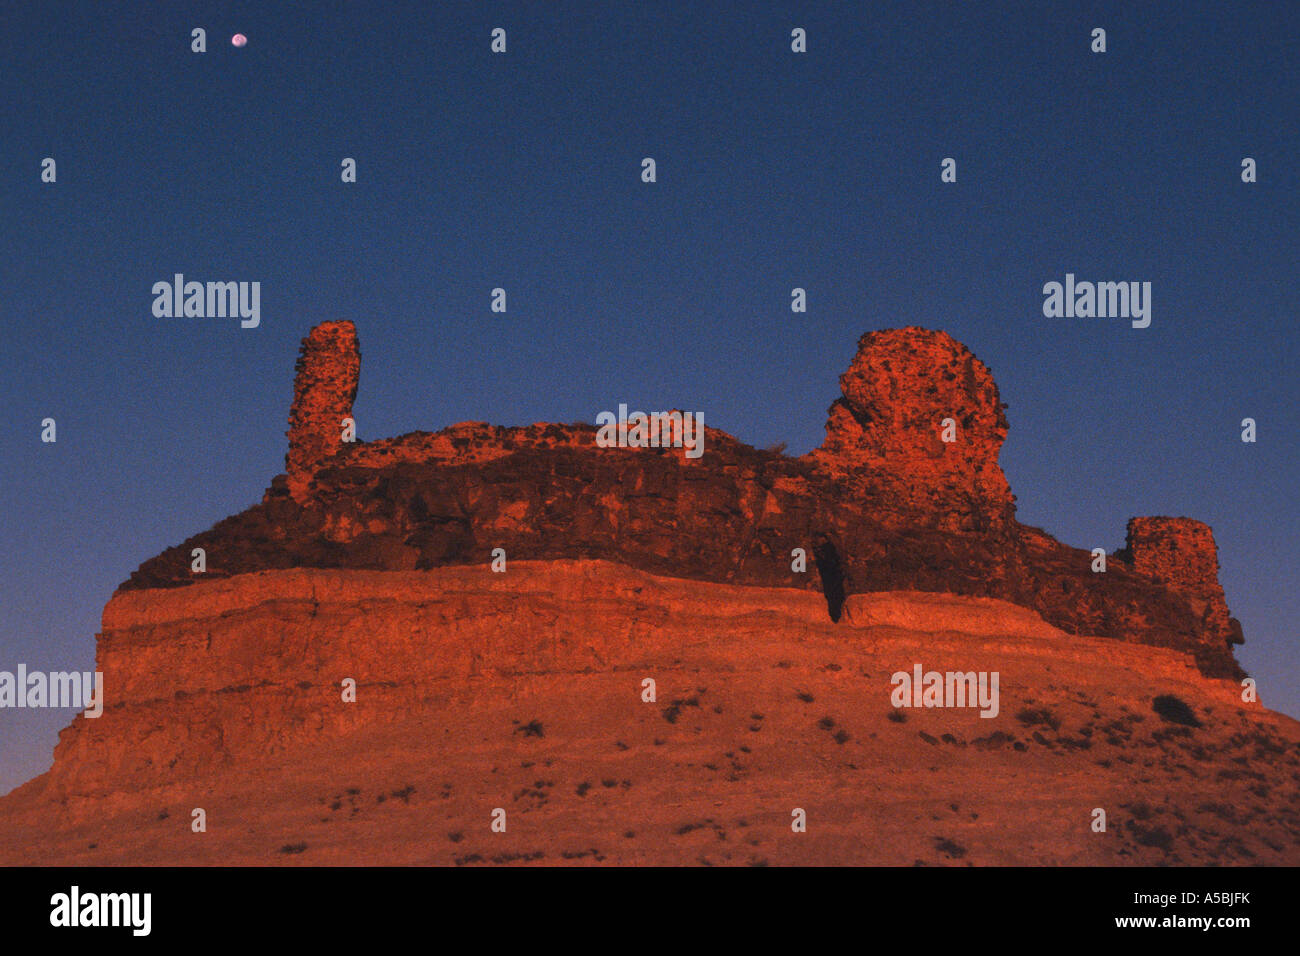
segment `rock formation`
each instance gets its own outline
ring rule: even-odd
[[[293,400],[290,412],[286,464],[287,488],[296,501],[305,502],[312,474],[326,460],[343,448],[344,419],[350,418],[359,380],[360,352],[354,325],[348,321],[332,321],[317,325],[303,341],[296,369]]]
[[[865,334],[830,409],[825,443],[801,459],[753,448],[716,429],[707,428],[706,455],[695,461],[667,448],[597,448],[594,425],[542,424],[510,429],[474,422],[367,443],[341,443],[340,426],[355,396],[359,358],[352,323],[324,323],[304,340],[290,415],[288,473],[273,480],[262,502],[144,563],[122,589],[192,586],[191,548],[206,549],[209,579],[275,568],[341,568],[400,571],[485,562],[497,547],[517,561],[599,557],[657,573],[717,582],[812,589],[825,593],[832,619],[847,595],[888,590],[919,590],[998,598],[1033,609],[1067,633],[1092,634],[1188,651],[1208,675],[1239,677],[1222,597],[1213,598],[1218,576],[1201,551],[1187,550],[1187,571],[1175,571],[1179,557],[1134,568],[1120,554],[1103,575],[1091,572],[1091,555],[1014,521],[1014,499],[996,459],[1008,425],[992,374],[970,351],[946,334],[913,327]],[[792,571],[794,549],[804,549],[812,574]]]
[[[1135,517],[1105,573],[1092,573],[1092,555],[1020,523],[997,457],[1008,425],[990,370],[948,334],[912,328],[865,334],[830,409],[824,445],[801,458],[755,449],[714,428],[696,461],[671,448],[599,448],[590,424],[500,427],[474,422],[365,443],[340,441],[358,385],[359,351],[351,322],[329,322],[307,335],[297,367],[286,466],[257,504],[143,563],[105,607],[96,660],[109,696],[101,719],[78,718],[61,734],[52,771],[0,800],[0,862],[31,862],[28,834],[66,850],[63,862],[277,862],[276,847],[311,847],[308,863],[602,862],[1079,863],[1297,862],[1300,724],[1242,700],[1232,645],[1242,638],[1223,597],[1212,530],[1191,519]],[[915,666],[1002,672],[1003,698],[997,720],[962,711],[892,712],[889,675]],[[789,806],[815,806],[820,821],[808,840],[789,842]],[[510,807],[510,839],[488,836],[483,808]],[[1196,728],[1170,722],[1155,700],[1189,701]],[[215,822],[203,842],[188,839],[188,813],[201,805]],[[1108,839],[1087,826],[1095,806],[1115,814]],[[643,677],[659,680],[659,702],[640,698]],[[193,547],[207,549],[207,572],[190,570]],[[488,568],[495,548],[507,553],[507,573]],[[340,697],[343,680],[356,681],[355,703]],[[429,843],[437,819],[446,827],[446,843]]]
[[[1135,571],[1148,576],[1187,597],[1195,613],[1200,613],[1208,640],[1223,640],[1230,644],[1244,643],[1240,625],[1229,613],[1223,590],[1218,580],[1219,566],[1216,545],[1211,528],[1204,523],[1187,518],[1159,517],[1134,517],[1127,526],[1126,551]]]
[[[860,340],[857,354],[840,380],[842,396],[830,406],[825,443],[811,455],[819,470],[834,476],[851,476],[905,513],[907,525],[923,522],[950,531],[975,530],[1008,524],[1014,514],[1014,499],[997,460],[1007,433],[1005,408],[989,370],[966,347],[943,332],[931,332],[914,327],[868,333]]]

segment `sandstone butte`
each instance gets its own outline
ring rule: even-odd
[[[476,422],[365,443],[340,439],[358,388],[361,355],[352,322],[324,322],[303,339],[289,421],[287,463],[257,504],[147,561],[110,598],[96,648],[108,700],[101,719],[78,717],[61,733],[52,769],[0,800],[0,862],[8,864],[1089,864],[1297,864],[1300,723],[1244,699],[1232,648],[1243,636],[1223,597],[1212,529],[1186,517],[1134,517],[1104,573],[1092,572],[1092,555],[1020,523],[998,457],[1008,421],[990,370],[948,334],[912,327],[864,334],[830,410],[824,445],[799,458],[753,448],[710,427],[702,459],[671,448],[597,448],[594,426],[543,424],[509,429]],[[985,719],[973,708],[893,708],[891,674],[924,670],[1000,673],[1000,713]],[[507,811],[506,833],[489,829],[494,808]],[[494,548],[508,555],[505,574],[489,569]],[[794,548],[808,553],[807,573],[791,570]],[[791,832],[793,809],[806,811],[807,832]],[[193,548],[205,549],[207,571],[191,571]],[[342,701],[343,679],[356,680],[356,702]],[[642,700],[644,678],[656,680],[657,700]],[[207,832],[192,832],[194,809],[203,808]],[[1106,810],[1106,832],[1094,832],[1095,808]],[[950,417],[957,440],[940,439]]]

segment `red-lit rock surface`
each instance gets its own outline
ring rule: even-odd
[[[349,446],[339,438],[356,391],[360,355],[351,323],[326,323],[304,339],[291,413],[287,467],[256,505],[144,563],[108,602],[97,650],[109,703],[102,719],[77,718],[61,735],[53,770],[0,800],[0,862],[501,862],[964,863],[1297,862],[1300,724],[1242,699],[1231,642],[1241,637],[1224,601],[1211,529],[1190,519],[1136,518],[1104,574],[1091,573],[1092,555],[1019,523],[996,457],[1008,424],[989,370],[949,335],[912,328],[865,335],[830,412],[825,445],[800,459],[755,449],[710,428],[701,460],[676,450],[596,448],[594,426],[541,424],[511,429],[476,423]],[[1000,672],[1002,712],[993,720],[957,710],[893,711],[888,676],[919,663],[927,669]],[[1162,693],[1185,700],[1201,725],[1169,723],[1152,709]],[[488,832],[492,808],[510,812],[508,836]],[[1091,832],[1091,809],[1102,806],[1113,821],[1106,835]],[[794,806],[809,810],[809,833],[789,832]],[[208,810],[209,833],[189,833],[194,806]],[[191,548],[206,548],[208,573],[190,573]],[[658,703],[640,701],[643,677],[659,681]],[[341,701],[340,681],[358,681],[357,703]],[[506,549],[506,573],[488,569],[493,548]],[[792,570],[792,550],[807,551],[807,572]],[[956,442],[942,442],[943,418],[954,420]]]
[[[1127,533],[1126,550],[1134,570],[1158,581],[1188,598],[1193,611],[1200,614],[1206,632],[1231,644],[1244,643],[1239,624],[1230,617],[1223,589],[1218,581],[1219,563],[1212,530],[1204,523],[1187,518],[1137,517],[1130,520]]]
[[[512,429],[473,422],[374,442],[341,444],[338,422],[350,409],[357,381],[357,343],[350,322],[321,325],[303,342],[290,427],[290,475],[276,478],[260,503],[144,563],[123,589],[165,588],[192,585],[191,550],[205,548],[208,579],[262,570],[302,567],[405,571],[484,562],[501,547],[510,559],[603,558],[661,574],[695,579],[823,591],[834,616],[844,595],[904,589],[993,597],[1028,606],[1065,631],[1188,650],[1210,676],[1241,676],[1217,611],[1206,619],[1203,559],[1193,555],[1194,593],[1132,567],[1119,552],[1102,575],[1091,572],[1091,555],[1014,521],[1014,501],[996,458],[1008,425],[989,369],[946,333],[910,328],[865,334],[832,406],[824,446],[799,459],[756,449],[708,427],[703,458],[691,460],[675,449],[597,448],[594,425],[541,424]],[[807,552],[810,574],[791,571],[795,548]],[[942,441],[943,419],[954,420],[956,441]]]
[[[120,592],[106,607],[98,653],[110,704],[99,720],[77,719],[61,736],[54,770],[0,801],[0,863],[124,864],[859,863],[902,865],[1300,863],[1300,723],[1241,700],[1235,681],[1205,678],[1181,652],[1062,633],[1028,610],[993,599],[910,592],[854,595],[834,624],[816,592],[662,578],[607,561],[510,562],[502,575],[483,565],[400,572],[305,569],[255,573],[178,589]],[[976,710],[893,709],[890,677],[919,663],[926,669],[999,672],[999,716],[981,719]],[[1152,709],[1160,694],[1186,701],[1200,727],[1167,722]],[[358,681],[357,702],[344,704],[339,687],[346,676]],[[808,833],[790,832],[791,810],[807,811]],[[207,833],[190,832],[195,807],[207,811]],[[507,811],[507,833],[490,832],[490,814]],[[1090,830],[1096,807],[1107,810],[1107,832]],[[641,701],[645,677],[657,681],[657,701]]]
[[[333,321],[317,325],[303,341],[296,369],[293,400],[290,412],[286,465],[287,487],[296,500],[305,501],[311,476],[325,460],[343,448],[344,419],[349,418],[359,382],[360,352],[354,325],[346,321]]]
[[[1007,430],[1005,409],[989,370],[964,346],[945,333],[909,328],[868,333],[860,340],[858,353],[840,380],[842,396],[830,405],[825,443],[810,456],[820,473],[849,479],[859,499],[890,501],[885,520],[904,529],[921,525],[956,532],[999,528],[1014,519],[1014,498],[997,461]],[[950,439],[943,440],[946,422]]]

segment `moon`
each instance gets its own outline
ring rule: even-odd
[[[231,39],[232,46],[241,47],[246,46],[247,40],[246,36],[241,33],[236,33]]]

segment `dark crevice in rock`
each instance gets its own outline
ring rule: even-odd
[[[814,557],[821,580],[823,593],[826,597],[829,615],[833,622],[839,622],[845,600],[844,570],[837,550],[831,541],[825,540],[814,548]]]

